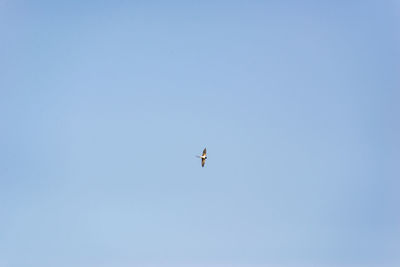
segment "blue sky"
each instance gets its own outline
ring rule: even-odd
[[[209,1],[2,1],[0,5],[0,267],[53,266],[267,266],[280,267],[303,266],[400,266],[399,166],[400,158],[399,90],[400,52],[399,26],[400,5],[397,1]],[[196,157],[206,146],[209,158],[204,169]]]

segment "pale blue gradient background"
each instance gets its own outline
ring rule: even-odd
[[[400,106],[399,79],[400,67],[400,1],[223,1],[3,1],[0,5],[0,267],[140,266],[400,266]],[[209,152],[209,159],[204,169],[195,156],[206,146]]]

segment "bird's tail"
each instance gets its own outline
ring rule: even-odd
[[[197,158],[201,158],[201,156],[197,155],[196,156]]]

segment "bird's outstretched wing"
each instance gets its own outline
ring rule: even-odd
[[[205,159],[203,157],[202,159],[202,163],[201,161],[202,167],[204,167],[205,163]]]
[[[201,155],[206,156],[207,150],[206,152],[206,148],[204,148],[203,153],[203,154]]]

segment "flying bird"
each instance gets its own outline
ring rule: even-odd
[[[206,148],[204,148],[202,156],[196,156],[200,158],[201,158],[201,163],[202,167],[204,167],[205,163],[206,158],[207,160],[207,156],[206,152],[207,154]]]

